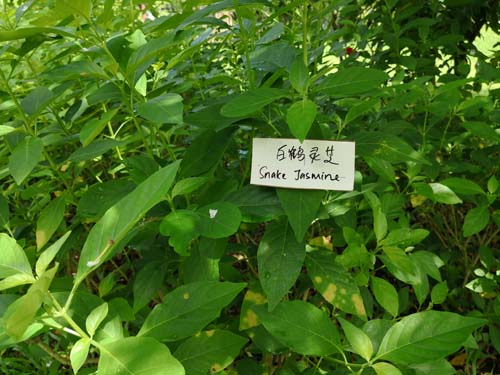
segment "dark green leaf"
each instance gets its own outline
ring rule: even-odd
[[[483,190],[478,184],[474,182],[464,178],[453,177],[441,181],[442,184],[448,187],[456,193],[465,195],[486,194]]]
[[[294,351],[300,354],[307,355],[326,356],[334,353],[340,351],[339,342],[339,334],[336,327],[331,321],[329,317],[324,311],[309,303],[300,300],[282,302],[275,308],[273,312],[268,312],[266,305],[257,305],[252,308],[254,310],[266,329],[281,342],[289,347]]]
[[[469,237],[480,232],[488,225],[490,219],[489,206],[480,206],[472,208],[468,211],[465,217],[463,227],[463,237]]]
[[[394,286],[387,281],[378,277],[372,276],[371,281],[372,290],[376,300],[382,307],[394,317],[398,316],[399,308],[399,299],[397,291]]]
[[[51,90],[46,87],[38,87],[28,94],[20,103],[24,111],[30,116],[34,116],[40,113],[44,109],[45,109],[55,96]]]
[[[123,145],[123,142],[112,139],[104,139],[100,140],[96,140],[92,142],[87,146],[82,148],[79,148],[68,157],[68,160],[76,163],[93,159],[102,155],[113,148],[118,147]]]
[[[178,94],[169,94],[171,93],[159,96],[137,105],[137,111],[140,116],[152,122],[159,124],[178,124],[183,122],[183,98]]]
[[[284,214],[281,204],[276,194],[274,189],[262,187],[254,185],[247,185],[240,190],[231,194],[227,199],[230,202],[238,206],[242,214],[242,221],[253,223],[264,222],[273,220]]]
[[[215,202],[198,209],[196,213],[200,216],[199,227],[200,235],[214,239],[228,237],[235,233],[239,228],[241,220],[241,214],[237,206],[228,202]]]
[[[36,233],[36,237],[37,249],[40,250],[50,239],[57,229],[61,223],[64,217],[65,207],[65,201],[66,199],[64,195],[62,195],[49,203],[41,212],[37,222]]]
[[[476,136],[480,137],[488,141],[496,143],[500,143],[500,135],[490,124],[481,122],[466,122],[461,125],[466,128],[469,132]]]
[[[309,78],[309,74],[307,68],[304,63],[304,61],[301,57],[297,57],[293,63],[290,70],[289,79],[292,86],[297,91],[301,94],[305,94],[307,87]]]
[[[316,214],[321,203],[324,193],[323,191],[304,190],[296,189],[277,189],[277,193],[282,206],[288,218],[290,224],[294,232],[296,240],[299,242],[303,241],[305,234],[311,223],[316,217]]]
[[[317,112],[317,108],[315,103],[308,99],[305,99],[295,103],[288,108],[286,120],[289,128],[293,136],[300,140],[302,142],[306,137],[316,117]]]
[[[305,245],[296,241],[293,237],[290,228],[286,222],[282,221],[278,221],[269,225],[259,245],[257,253],[257,259],[261,285],[267,296],[269,301],[269,309],[271,310],[275,308],[283,297],[289,290],[295,282],[300,272],[305,256]]]

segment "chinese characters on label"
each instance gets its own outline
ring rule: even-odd
[[[302,143],[295,139],[255,138],[253,142],[251,183],[257,185],[306,189],[337,190],[348,191],[353,190],[354,180],[354,170],[355,146],[354,142],[319,141],[313,140],[306,140]]]

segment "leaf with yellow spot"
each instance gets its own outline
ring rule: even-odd
[[[253,283],[255,284],[251,284],[244,297],[243,302],[241,307],[240,318],[239,330],[245,330],[257,326],[261,324],[255,312],[250,308],[253,306],[267,303],[267,299],[258,283]]]
[[[363,301],[357,284],[352,276],[348,273],[346,269],[335,261],[336,255],[328,251],[321,250],[313,252],[307,254],[306,261],[309,276],[312,281],[314,286],[329,303],[341,310],[347,313],[354,314],[366,320],[366,313]]]
[[[224,330],[210,330],[189,338],[180,345],[175,352],[174,355],[183,365],[188,375],[205,375],[208,373],[218,373],[228,366],[239,354],[241,350],[246,343],[248,339]]]

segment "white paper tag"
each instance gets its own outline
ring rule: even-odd
[[[355,142],[312,140],[305,140],[302,144],[296,139],[254,138],[253,142],[251,180],[250,184],[288,188],[348,191],[353,190],[354,184],[355,160]]]

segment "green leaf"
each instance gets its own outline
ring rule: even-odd
[[[209,130],[202,133],[194,140],[188,148],[181,163],[181,176],[186,177],[199,175],[208,171],[219,162],[225,150],[231,141],[234,131],[231,127],[217,132]]]
[[[64,218],[65,207],[66,199],[64,195],[62,195],[52,201],[41,211],[37,222],[36,231],[36,237],[37,249],[40,250],[50,239],[60,225]]]
[[[93,159],[102,155],[113,148],[116,147],[122,146],[124,143],[120,141],[112,139],[101,139],[92,141],[87,147],[79,148],[68,157],[68,160],[76,163]]]
[[[98,374],[128,375],[141,375],[145,374],[152,375],[185,375],[185,370],[179,361],[172,355],[167,347],[152,338],[146,337],[128,337],[105,344],[100,347],[101,351],[101,355],[98,366]]]
[[[275,189],[253,185],[247,185],[240,190],[229,195],[227,199],[230,202],[238,206],[242,214],[242,221],[253,223],[257,223],[270,221],[276,219],[284,214],[281,204],[276,194]]]
[[[227,102],[221,109],[221,114],[226,117],[244,117],[253,114],[267,105],[283,97],[287,96],[287,92],[284,90],[273,88],[257,88],[259,89],[250,90],[238,95]]]
[[[368,362],[372,356],[373,352],[373,346],[371,341],[369,337],[365,332],[348,321],[339,317],[337,318],[340,323],[348,341],[349,341],[353,351],[358,354]]]
[[[309,303],[299,300],[282,302],[272,312],[268,312],[266,305],[257,305],[252,308],[265,327],[274,337],[297,353],[304,355],[309,355],[326,356],[341,351],[339,345],[339,334],[336,327],[331,321],[329,317],[324,311]]]
[[[324,299],[337,308],[347,313],[354,314],[366,320],[366,313],[364,304],[357,283],[351,275],[344,267],[336,262],[336,257],[334,253],[327,251],[315,251],[307,253],[306,262],[309,277],[310,277],[316,290],[320,292]]]
[[[253,309],[253,306],[267,303],[267,299],[261,287],[260,283],[254,282],[249,285],[246,292],[241,305],[240,315],[239,330],[245,330],[259,326],[261,323]]]
[[[449,291],[446,281],[444,281],[437,284],[432,288],[431,295],[431,300],[433,304],[442,304],[446,299],[448,295],[448,291]]]
[[[2,195],[0,195],[0,228],[2,228],[9,223],[9,204],[7,199]]]
[[[376,89],[389,78],[385,72],[371,68],[352,67],[350,68],[345,68],[337,72],[326,77],[326,79],[319,85],[318,89],[324,92],[328,95],[334,98],[339,98],[360,95]]]
[[[481,122],[465,122],[461,125],[474,135],[482,138],[490,142],[500,143],[500,134],[489,124]]]
[[[462,346],[472,332],[486,323],[486,320],[469,317],[464,317],[454,313],[433,311],[425,311],[406,316],[388,330],[383,339],[376,357],[396,363],[417,364],[430,361],[437,360],[455,352]]]
[[[48,106],[55,96],[55,95],[51,90],[46,87],[37,87],[32,91],[20,102],[21,106],[25,112],[29,116],[34,116],[40,113],[44,109]]]
[[[394,286],[387,281],[378,277],[372,276],[371,281],[372,290],[376,300],[382,307],[394,317],[398,316],[399,308],[399,300],[398,293]]]
[[[224,255],[224,251],[227,245],[227,239],[224,238],[216,240],[202,237],[191,250],[190,256],[186,259],[182,265],[182,272],[184,276],[184,283],[190,283],[200,281],[216,281],[220,279],[219,270],[219,264],[220,258]]]
[[[174,355],[183,365],[186,371],[190,375],[205,375],[209,373],[218,373],[228,366],[239,354],[242,348],[248,340],[245,338],[223,330],[213,330],[201,332],[183,342],[175,351]]]
[[[200,218],[199,225],[199,230],[201,235],[210,238],[214,239],[228,237],[235,233],[238,229],[241,222],[241,213],[238,208],[238,207],[231,203],[227,202],[215,202],[198,209],[197,212]]]
[[[440,359],[435,361],[416,364],[412,364],[408,366],[411,370],[415,371],[415,375],[426,375],[430,374],[449,375],[454,375],[457,373],[454,367],[445,359]]]
[[[429,230],[421,229],[400,228],[390,231],[386,238],[382,241],[382,245],[387,246],[399,246],[403,248],[417,244],[424,240],[429,234]]]
[[[442,184],[448,187],[456,193],[466,195],[471,195],[480,194],[484,195],[485,193],[481,187],[476,183],[472,181],[468,180],[464,178],[453,177],[441,181]]]
[[[70,353],[70,359],[72,368],[74,373],[77,374],[80,368],[83,366],[87,359],[90,347],[90,339],[85,337],[78,340],[73,346]]]
[[[10,305],[9,306],[3,316],[3,318],[5,329],[8,335],[16,339],[21,339],[28,328],[33,322],[37,313],[43,302],[47,291],[57,271],[57,265],[41,275],[30,287],[25,294]]]
[[[433,193],[432,199],[438,203],[451,204],[455,204],[462,203],[462,200],[448,187],[440,183],[429,183]]]
[[[499,182],[495,176],[494,175],[490,177],[487,183],[487,187],[488,191],[490,194],[494,194],[498,189],[500,185],[499,186]]]
[[[156,305],[145,321],[139,332],[138,336],[151,336],[163,341],[176,341],[192,335],[202,329],[210,322],[218,317],[222,309],[227,306],[246,285],[245,283],[236,283],[212,281],[203,281],[184,285],[167,294],[164,298],[162,304]]]
[[[304,240],[304,236],[312,221],[316,218],[316,214],[323,198],[325,192],[318,190],[318,191],[294,189],[276,189],[279,199],[284,210],[287,215],[290,224],[294,232],[296,240],[300,242]]]
[[[273,310],[288,291],[292,287],[300,273],[305,256],[305,245],[296,241],[293,237],[290,228],[286,222],[281,221],[271,223],[267,228],[264,235],[260,242],[257,252],[257,258],[260,282],[269,300],[269,309]]]
[[[490,218],[489,207],[485,205],[483,206],[475,207],[469,210],[466,215],[464,220],[463,229],[463,237],[469,237],[480,232],[488,225]]]
[[[106,211],[104,215],[94,226],[89,234],[81,252],[75,283],[81,282],[90,272],[109,258],[113,253],[116,243],[120,242],[136,224],[146,213],[150,209],[162,200],[163,200],[173,182],[179,166],[179,162],[175,162],[154,173],[143,182],[132,192],[123,198],[117,203]]]
[[[102,131],[118,112],[118,108],[106,112],[98,119],[92,119],[87,122],[83,127],[79,135],[80,141],[84,147],[88,146]]]
[[[169,236],[169,243],[179,255],[188,255],[189,253],[188,248],[190,243],[200,235],[200,230],[199,226],[200,218],[199,214],[190,210],[178,210],[174,212],[171,212],[166,216],[163,219],[160,225],[160,233],[165,236]]]
[[[13,132],[17,130],[16,128],[6,125],[0,125],[0,137],[8,134]]]
[[[9,158],[8,168],[17,185],[21,185],[38,163],[41,160],[43,152],[43,143],[41,139],[28,136],[23,139],[15,148]]]
[[[375,157],[369,156],[365,156],[364,158],[370,168],[376,173],[383,179],[388,182],[394,183],[396,179],[395,171],[391,163],[383,159]]]
[[[207,183],[208,179],[207,177],[189,177],[191,178],[186,178],[179,181],[175,184],[172,190],[171,196],[174,198],[177,196],[190,194],[198,189]]]
[[[167,269],[159,262],[151,262],[147,264],[137,272],[133,285],[133,293],[134,297],[133,304],[133,310],[136,312],[149,303],[158,292],[163,285]]]
[[[40,254],[36,263],[35,267],[36,273],[38,276],[42,275],[53,260],[63,245],[70,235],[72,231],[68,231],[60,238],[54,243]]]
[[[5,233],[0,233],[0,247],[1,251],[0,264],[0,278],[4,278],[18,274],[23,274],[33,278],[31,266],[24,250],[19,246],[15,240]]]
[[[291,132],[293,136],[300,140],[302,142],[306,137],[316,117],[317,112],[317,108],[315,103],[308,99],[304,99],[290,106],[287,112],[286,121]]]
[[[56,10],[58,14],[71,15],[77,15],[82,17],[87,20],[90,18],[92,9],[92,0],[56,0]]]
[[[44,34],[52,34],[71,37],[76,37],[72,29],[61,27],[26,27],[22,28],[19,28],[15,30],[4,31],[0,31],[0,42],[29,38],[29,37]]]
[[[301,94],[304,94],[307,90],[308,83],[309,77],[309,73],[302,57],[297,57],[294,61],[291,67],[289,77],[290,83],[295,90]]]
[[[139,115],[152,122],[159,124],[178,124],[183,122],[183,98],[178,94],[169,93],[151,99],[146,102],[138,104],[136,108]]]
[[[108,314],[108,303],[103,303],[91,311],[86,320],[86,329],[90,336],[93,337],[97,329],[102,322]]]
[[[401,371],[396,367],[393,365],[389,363],[383,362],[379,362],[374,364],[373,363],[372,367],[375,371],[377,375],[402,375]]]

